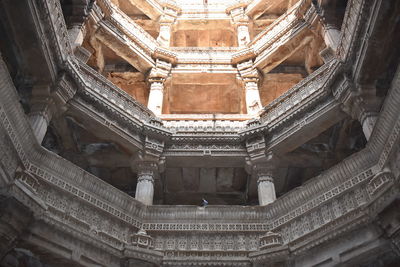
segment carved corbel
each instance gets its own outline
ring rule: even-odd
[[[379,113],[379,109],[381,102],[381,98],[376,96],[376,91],[375,86],[359,86],[354,85],[350,79],[345,76],[342,82],[333,92],[334,97],[342,104],[342,110],[348,114],[354,119],[359,121],[361,123],[366,139],[368,140],[371,134],[377,118]]]
[[[283,240],[281,234],[269,231],[264,235],[260,237],[259,242],[259,248],[260,250],[264,250],[275,247],[282,246],[283,244]]]
[[[139,231],[131,236],[130,244],[133,246],[143,248],[149,249],[153,249],[154,247],[154,242],[152,237],[146,233],[146,231],[142,229],[139,230]]]

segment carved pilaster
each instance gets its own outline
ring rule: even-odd
[[[321,54],[325,61],[335,54],[339,43],[340,37],[340,30],[338,21],[340,21],[335,13],[335,6],[329,6],[325,4],[321,5],[320,3],[314,2],[313,3],[316,11],[319,17],[320,22],[322,26],[322,33],[327,49],[323,50]]]

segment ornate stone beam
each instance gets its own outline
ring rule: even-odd
[[[250,2],[245,11],[246,15],[250,16],[253,20],[257,19],[270,9],[271,9],[278,6],[284,5],[288,1],[284,0],[277,0],[279,1],[273,0],[255,0],[251,2]]]
[[[126,39],[121,35],[115,33],[112,28],[112,25],[108,24],[100,24],[103,26],[97,31],[94,37],[101,41],[101,43],[105,45],[113,51],[119,56],[125,60],[135,68],[141,72],[144,73],[148,72],[154,65],[154,62],[150,55],[143,52],[132,40]]]
[[[163,8],[159,3],[158,1],[152,0],[126,0],[128,1],[134,6],[136,7],[146,15],[153,20],[157,20],[159,17],[163,15]]]

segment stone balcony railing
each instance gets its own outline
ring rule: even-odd
[[[238,49],[237,47],[181,47],[183,48],[177,47],[170,47],[171,51],[176,54],[178,64],[230,64],[232,56]]]
[[[126,116],[140,121],[140,123],[144,123],[149,122],[154,115],[144,106],[140,103],[134,99],[124,91],[116,86],[114,84],[84,63],[80,62],[81,73],[83,76],[88,90],[97,97],[108,103],[116,109],[125,114]]]
[[[170,120],[164,122],[164,126],[168,129],[175,133],[190,132],[200,133],[203,132],[211,132],[216,133],[220,132],[227,133],[231,132],[232,133],[236,133],[242,129],[246,126],[246,121],[239,121],[217,120],[178,120],[176,121]]]

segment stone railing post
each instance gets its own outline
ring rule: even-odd
[[[148,103],[147,107],[156,115],[162,115],[162,110],[164,91],[164,83],[169,74],[171,68],[171,64],[157,59],[155,67],[150,72],[148,80],[150,84],[150,89]]]

